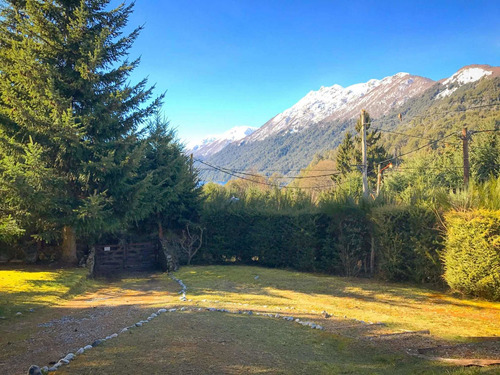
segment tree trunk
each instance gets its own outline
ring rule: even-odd
[[[157,213],[158,230],[158,234],[160,241],[164,239],[163,227],[161,221],[161,219],[159,213]]]
[[[73,228],[68,226],[64,226],[63,229],[62,257],[62,261],[68,264],[75,265],[77,264],[76,243],[76,236],[75,232]]]
[[[371,235],[371,244],[370,263],[370,274],[372,278],[374,276],[375,268],[375,240],[373,232]]]

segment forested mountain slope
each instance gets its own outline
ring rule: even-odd
[[[360,96],[352,105],[355,110],[350,107],[342,106],[342,117],[337,113],[327,115],[317,122],[310,122],[311,114],[301,115],[310,120],[300,122],[289,111],[277,116],[251,135],[237,142],[231,143],[218,153],[208,158],[207,163],[238,171],[251,169],[269,175],[276,172],[287,175],[293,175],[310,163],[315,155],[336,148],[342,140],[346,131],[354,132],[354,125],[360,108],[367,108],[372,118],[372,127],[406,133],[427,138],[439,137],[452,130],[461,129],[465,124],[472,129],[491,123],[498,115],[498,106],[494,105],[500,99],[500,87],[499,68],[486,66],[471,66],[463,68],[449,78],[429,85],[429,81],[419,80],[419,86],[426,88],[417,95],[409,96],[407,91],[405,99],[394,100],[394,91],[411,80],[416,80],[415,76],[399,74],[395,76],[399,80],[397,85],[391,88],[392,105],[388,105],[379,92],[383,86],[379,83],[375,88],[376,94],[372,93],[375,98],[370,107],[360,107],[359,100],[366,105],[366,94]],[[390,153],[401,152],[430,141],[422,138],[410,138],[390,133],[384,133],[383,144]],[[224,181],[232,176],[204,167],[201,176],[202,180]],[[281,123],[288,112],[288,126],[277,130],[276,118],[281,116]],[[310,109],[311,100],[307,100],[307,105],[302,107]],[[303,99],[317,93],[313,92]],[[263,137],[263,128],[267,133]],[[402,114],[402,122],[398,117]],[[268,124],[272,126],[265,129]]]

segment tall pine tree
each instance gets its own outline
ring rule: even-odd
[[[127,217],[128,201],[134,197],[134,187],[129,182],[139,166],[143,152],[138,141],[140,125],[159,108],[161,97],[151,101],[152,91],[145,80],[130,86],[127,80],[140,61],[127,62],[126,58],[129,49],[140,32],[140,27],[126,36],[122,33],[134,4],[107,11],[110,0],[56,0],[50,1],[28,0],[5,0],[0,11],[0,145],[9,154],[19,153],[30,138],[42,151],[40,157],[46,167],[53,171],[61,189],[66,192],[59,217],[47,217],[59,225],[63,235],[63,257],[72,263],[76,260],[75,243],[75,228],[94,232],[121,225],[123,218]],[[89,222],[93,223],[93,228],[89,229]]]

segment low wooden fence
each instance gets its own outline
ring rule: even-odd
[[[145,242],[141,243],[131,243],[119,244],[95,245],[95,273],[98,275],[104,275],[127,272],[140,271],[150,271],[158,268],[158,244],[151,242]]]

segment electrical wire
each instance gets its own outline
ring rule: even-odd
[[[403,135],[403,136],[416,138],[428,140],[435,140],[432,138],[426,137],[414,135],[412,135],[404,133],[396,132],[389,130],[378,128],[372,128],[381,132],[394,134],[399,135]]]
[[[381,164],[398,159],[440,142],[456,134],[455,132],[449,134],[438,139],[397,132],[391,130],[379,128],[373,128],[373,130],[403,136],[428,140],[431,140],[431,142],[402,154],[383,160],[378,164]],[[236,171],[210,164],[199,159],[194,160],[209,167],[203,170],[216,170],[221,172],[241,179],[260,184],[273,187],[276,187],[277,185],[266,182],[254,180],[243,176],[255,177],[257,178],[270,177],[242,171]],[[464,112],[470,110],[500,105],[500,103],[490,103],[466,108],[447,111],[435,112],[431,114],[418,116],[413,116],[411,120],[422,117],[429,117],[443,114]],[[312,176],[271,176],[276,179],[304,179],[326,177],[332,177],[341,173],[342,172],[331,170],[321,170],[332,172],[327,174]],[[471,134],[500,131],[500,129],[486,129],[488,130],[471,131]],[[281,188],[314,189],[319,189],[324,187],[307,187],[303,188],[297,187],[284,186]],[[380,119],[371,119],[366,125],[370,125],[374,122],[380,122]],[[327,188],[333,187],[333,185],[325,186]],[[350,167],[356,167],[360,165],[353,165]],[[374,169],[370,169],[369,172],[375,171]],[[464,168],[462,167],[454,167],[455,168]],[[295,171],[303,171],[301,170],[292,170]],[[402,168],[398,167],[398,169],[406,169]],[[448,169],[453,168],[448,166]],[[267,170],[268,172],[272,170]]]
[[[329,185],[309,187],[305,187],[283,186],[279,186],[275,184],[270,183],[261,181],[257,181],[249,178],[238,175],[229,170],[227,170],[221,167],[215,166],[198,159],[193,159],[200,163],[208,166],[223,173],[236,177],[240,179],[272,187],[278,187],[286,189],[322,189],[329,188],[333,187],[333,184]],[[252,175],[256,177],[262,178],[263,176]]]
[[[422,146],[420,146],[412,150],[394,157],[383,160],[378,163],[380,164],[394,160],[405,156],[418,151],[429,146],[431,146],[448,138],[454,135],[456,135],[456,132],[452,132],[447,135],[426,144]]]

